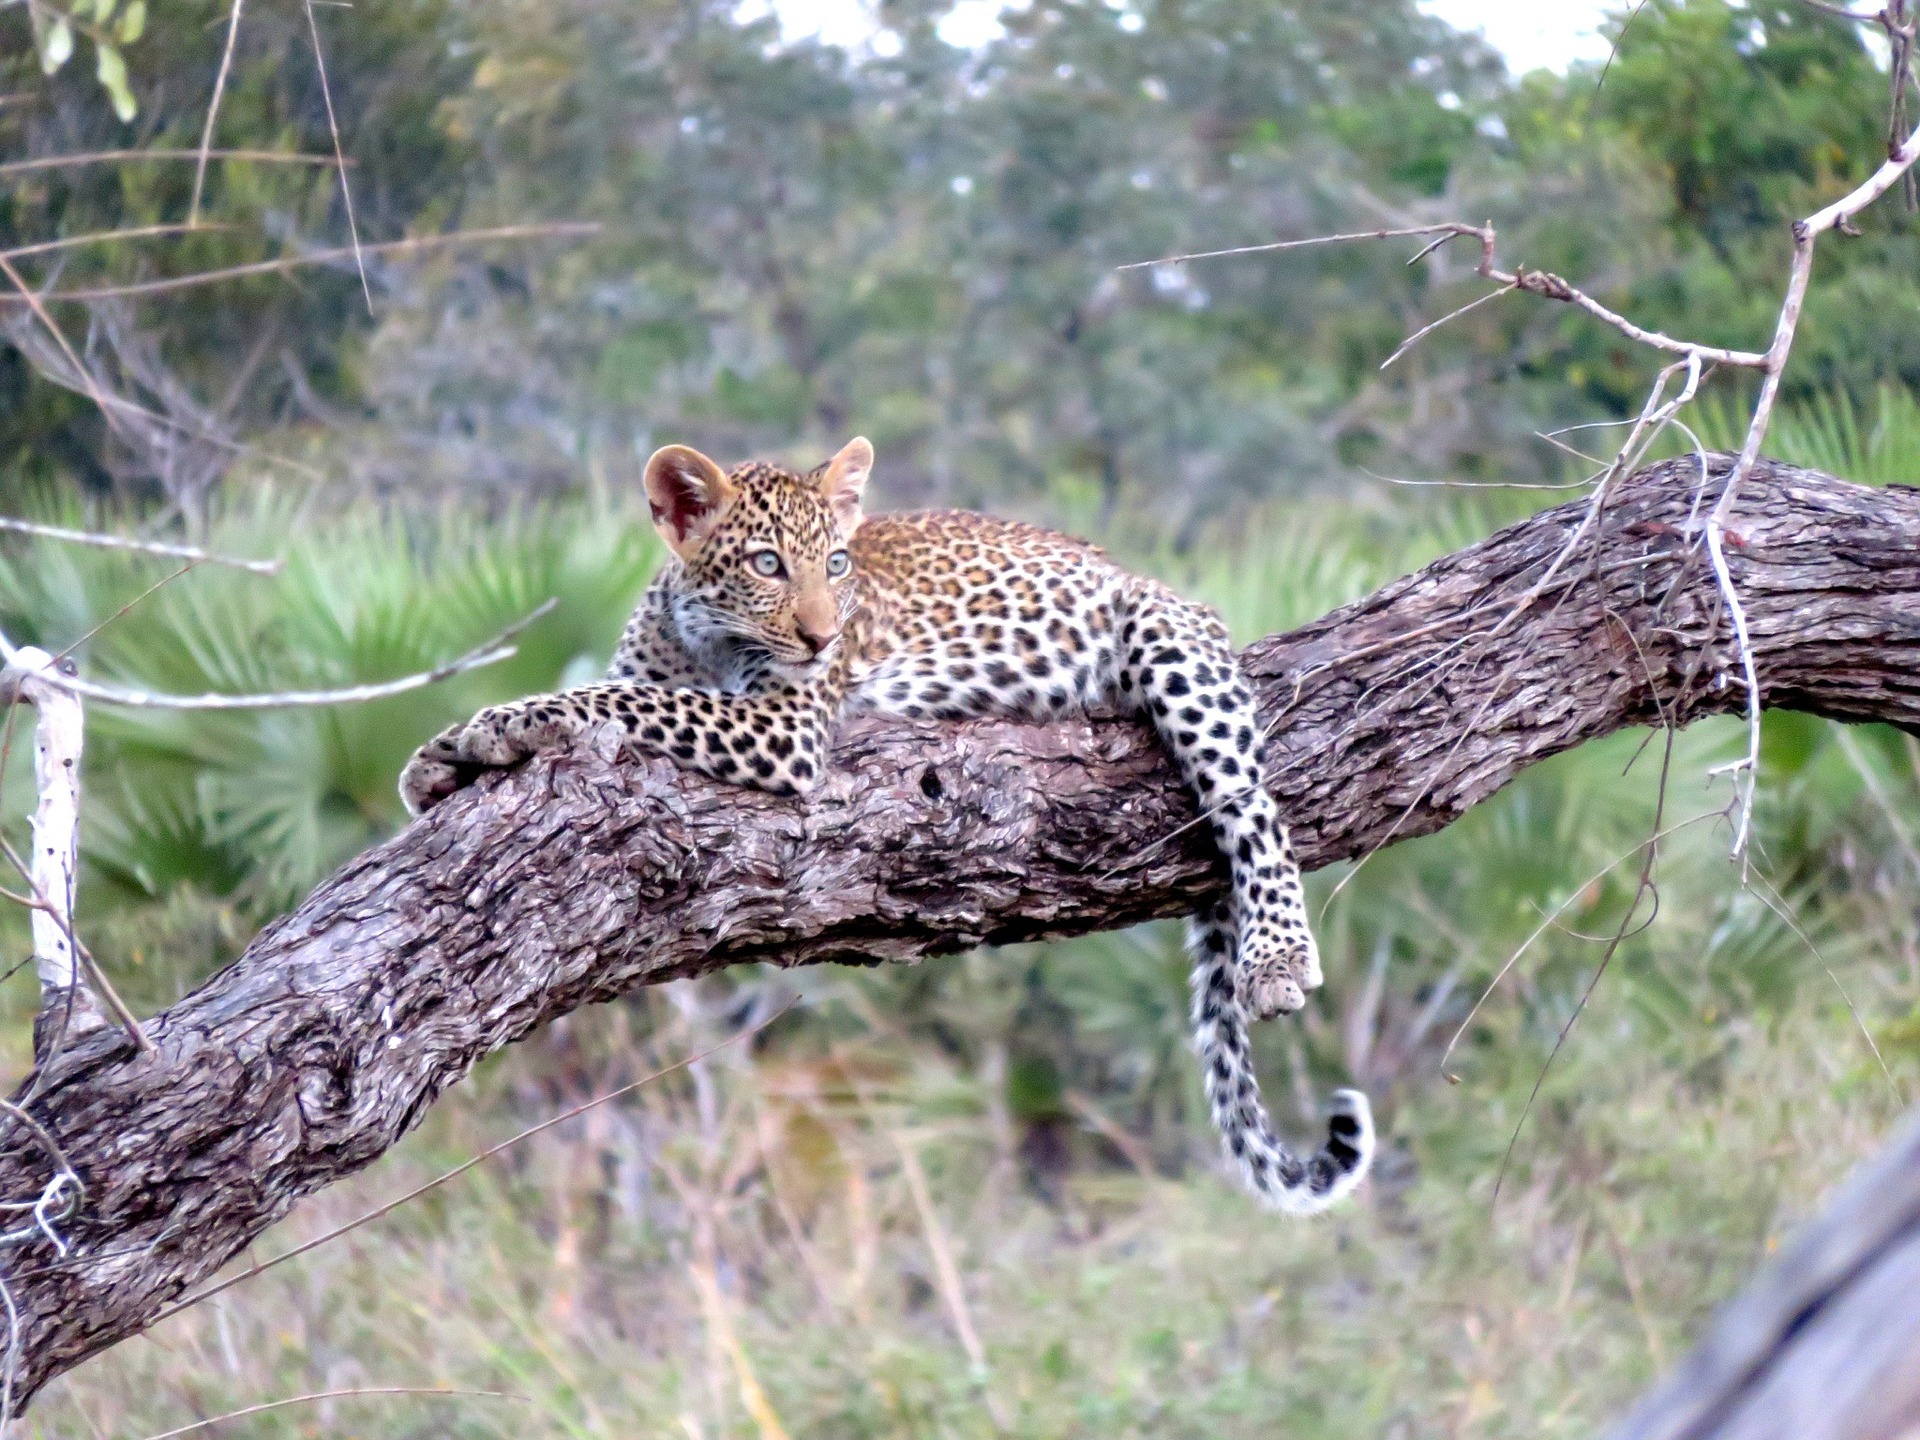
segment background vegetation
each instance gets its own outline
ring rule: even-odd
[[[1285,236],[1492,215],[1507,249],[1674,333],[1751,346],[1772,324],[1792,217],[1878,163],[1886,78],[1856,32],[1792,0],[1644,5],[1609,71],[1510,78],[1485,48],[1402,5],[1286,7],[1263,0],[1035,1],[978,52],[945,45],[931,0],[883,4],[870,54],[799,43],[712,0],[410,3],[317,12],[364,240],[546,219],[600,221],[593,237],[368,259],[371,306],[351,262],[61,311],[95,373],[172,424],[108,428],[20,309],[0,311],[0,502],[11,512],[288,557],[279,579],[165,564],[16,540],[0,548],[0,623],[13,638],[77,649],[90,673],[191,691],[381,680],[429,666],[557,595],[513,661],[377,706],[235,717],[90,711],[82,929],[137,1009],[158,1008],[206,976],[333,866],[401,823],[392,780],[413,744],[477,704],[594,675],[659,553],[633,497],[639,462],[660,441],[813,457],[857,430],[876,439],[886,501],[984,504],[1080,529],[1222,608],[1243,640],[1311,617],[1561,494],[1391,486],[1382,476],[1568,484],[1585,471],[1539,431],[1617,418],[1645,389],[1647,360],[1576,316],[1515,298],[1480,308],[1379,374],[1401,337],[1479,292],[1465,257],[1361,246],[1116,272],[1119,263]],[[1769,717],[1756,867],[1742,883],[1706,772],[1740,743],[1713,725],[1674,741],[1656,918],[1594,973],[1629,900],[1653,817],[1665,739],[1626,735],[1542,766],[1451,830],[1314,881],[1330,983],[1302,1018],[1261,1035],[1269,1095],[1297,1131],[1331,1083],[1362,1083],[1380,1108],[1389,1151],[1363,1201],[1315,1225],[1279,1224],[1218,1176],[1184,1037],[1184,971],[1173,926],[892,970],[733,973],[579,1015],[488,1065],[380,1167],[305,1206],[273,1243],[313,1236],[529,1124],[770,1019],[764,1031],[522,1144],[433,1194],[127,1344],[51,1389],[28,1425],[45,1436],[141,1435],[267,1399],[354,1386],[446,1385],[522,1398],[369,1397],[293,1407],[234,1423],[258,1435],[1529,1436],[1587,1434],[1687,1345],[1703,1318],[1902,1109],[1920,1063],[1920,872],[1911,738]],[[1915,223],[1897,202],[1823,254],[1774,451],[1872,484],[1920,480]],[[42,75],[50,6],[0,8],[0,145],[17,158],[198,143],[227,11],[184,0],[123,44],[131,122],[82,58]],[[57,288],[162,277],[346,244],[344,197],[329,170],[223,161],[209,171],[205,230],[20,262]],[[0,246],[186,218],[193,165],[145,160],[0,173]],[[248,11],[218,133],[222,143],[327,153],[333,145],[301,11]],[[1695,416],[1709,444],[1732,443],[1745,397],[1728,385]],[[11,1059],[24,1068],[32,981],[0,990]],[[31,788],[18,745],[3,771],[13,825]]]

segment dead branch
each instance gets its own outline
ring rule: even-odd
[[[94,302],[109,299],[157,295],[242,277],[278,273],[375,254],[405,256],[454,246],[527,239],[578,238],[596,233],[600,227],[596,222],[553,222],[453,232],[353,247],[330,248],[143,282],[50,291],[37,295],[21,286],[22,294],[0,294],[0,306],[39,305],[46,302]]]
[[[198,226],[205,181],[209,161],[213,153],[212,142],[218,114],[230,72],[243,10],[243,0],[231,0],[225,42],[197,153],[194,182],[189,209],[188,226]],[[344,160],[336,147],[334,158],[336,164],[343,164]]]
[[[235,228],[228,225],[202,225],[198,227],[169,223],[92,232],[21,245],[1,251],[9,259],[14,260],[94,245],[120,243],[132,240],[183,235],[195,227],[203,232],[226,231]]]
[[[739,963],[877,962],[1113,927],[1190,910],[1222,883],[1192,801],[1148,729],[1128,723],[911,725],[862,720],[847,728],[827,783],[804,803],[711,783],[659,762],[613,763],[591,752],[546,758],[478,785],[343,869],[206,985],[146,1025],[156,1050],[143,1058],[113,1029],[84,1037],[31,1077],[19,1100],[86,1183],[86,1204],[63,1226],[70,1253],[27,1239],[0,1256],[18,1318],[19,1396],[143,1326],[312,1192],[374,1161],[481,1058],[582,1004]],[[1705,477],[1691,460],[1663,464],[1619,483],[1599,516],[1585,500],[1544,512],[1298,631],[1256,643],[1243,659],[1274,724],[1269,777],[1306,865],[1318,867],[1446,826],[1533,762],[1621,728],[1744,710],[1746,689],[1715,578],[1699,552],[1699,514],[1732,469],[1722,456]],[[1753,516],[1725,555],[1745,604],[1763,702],[1845,721],[1886,721],[1920,734],[1920,492],[1870,489],[1764,462],[1752,472]],[[21,1133],[0,1151],[0,1195],[37,1194],[52,1162]],[[1486,634],[1544,575],[1583,526],[1595,562],[1561,567],[1552,604],[1531,605],[1497,636]],[[1478,631],[1483,657],[1435,685],[1430,672]]]
[[[203,152],[199,150],[176,150],[154,147],[44,156],[0,163],[0,178],[42,170],[80,167],[88,165],[199,160]],[[331,167],[339,163],[335,155],[246,149],[211,149],[203,153],[215,158],[256,163],[271,163]]]
[[[341,183],[341,195],[351,243],[351,249],[369,315],[373,314],[373,303],[361,240],[353,205],[351,186],[347,179],[345,158],[317,19],[312,0],[306,0],[305,9],[316,67],[325,106],[331,140]],[[241,0],[234,0],[233,28],[237,30]]]
[[[284,566],[278,559],[258,560],[227,556],[195,547],[94,532],[82,531],[9,517],[0,516],[0,530],[91,547],[118,550],[230,567],[265,576],[276,576]]]
[[[471,650],[436,667],[390,681],[322,690],[238,694],[210,693],[188,696],[148,691],[90,681],[53,670],[44,671],[38,681],[75,696],[131,708],[178,710],[264,710],[315,707],[360,703],[394,696],[441,682],[460,673],[498,663],[516,654],[512,639],[553,609],[558,600],[551,598]],[[0,658],[13,666],[31,647],[16,647],[0,632]]]

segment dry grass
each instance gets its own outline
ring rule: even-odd
[[[1705,1019],[1686,1064],[1635,1064],[1630,1019],[1602,1004],[1520,1149],[1521,1166],[1490,1218],[1490,1185],[1526,1076],[1412,1085],[1390,1128],[1397,1152],[1359,1204],[1319,1223],[1287,1223],[1261,1213],[1202,1164],[1146,1178],[1086,1133],[1049,1199],[1036,1192],[1030,1134],[996,1107],[993,1087],[929,1052],[859,1025],[862,981],[810,977],[817,1012],[748,1057],[730,1053],[530,1143],[507,1160],[156,1329],[56,1384],[37,1406],[27,1433],[48,1437],[139,1436],[278,1396],[364,1385],[433,1385],[518,1393],[525,1401],[381,1396],[293,1407],[240,1422],[246,1436],[993,1436],[997,1408],[1017,1436],[1532,1437],[1585,1434],[1683,1349],[1704,1315],[1879,1137],[1897,1110],[1840,1005],[1801,1004],[1771,1028]],[[722,987],[593,1012],[494,1064],[370,1174],[315,1198],[263,1250],[297,1242],[440,1170],[531,1117],[611,1085],[715,1031]],[[930,1241],[930,1218],[951,1252],[987,1364],[970,1364]],[[1905,980],[1860,962],[1844,976],[1878,1014],[1912,1003]],[[900,1161],[903,1140],[925,1159],[931,1213],[916,1205]],[[1903,1079],[1914,1067],[1910,1025],[1883,1030]]]

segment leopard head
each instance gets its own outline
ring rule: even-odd
[[[646,463],[645,482],[654,525],[680,562],[674,613],[689,647],[701,651],[759,651],[776,666],[804,671],[827,657],[857,605],[849,541],[862,520],[861,496],[873,463],[872,445],[856,437],[821,467],[804,474],[764,462],[750,462],[727,472],[699,451],[683,446],[663,446]]]

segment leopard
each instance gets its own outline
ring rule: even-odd
[[[419,816],[489,771],[588,740],[671,762],[721,781],[804,799],[828,770],[836,725],[853,714],[935,721],[1133,717],[1149,721],[1196,800],[1229,871],[1226,892],[1189,920],[1190,1022],[1209,1110],[1228,1158],[1254,1197],[1284,1214],[1317,1214],[1350,1193],[1368,1173],[1376,1144],[1368,1100],[1358,1089],[1334,1092],[1324,1145],[1305,1156],[1278,1136],[1261,1099],[1248,1025],[1298,1010],[1323,978],[1290,834],[1263,779],[1264,740],[1254,698],[1220,616],[1156,580],[1128,572],[1091,543],[1020,521],[955,509],[867,515],[863,507],[875,450],[862,436],[810,471],[758,460],[727,469],[692,447],[668,444],[650,455],[641,476],[651,517],[668,553],[628,620],[604,680],[481,710],[419,748],[399,782],[408,811]]]

